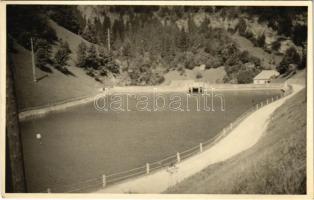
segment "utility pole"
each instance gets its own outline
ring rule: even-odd
[[[31,44],[32,58],[32,65],[33,79],[34,82],[37,82],[36,74],[35,67],[35,58],[34,54],[33,41],[31,37],[30,41],[31,39]]]
[[[107,36],[108,48],[109,53],[110,51],[110,30],[108,27],[107,32]]]

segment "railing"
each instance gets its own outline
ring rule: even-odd
[[[245,119],[251,114],[255,111],[263,107],[268,104],[278,100],[292,93],[292,89],[290,85],[285,92],[280,95],[274,96],[263,101],[255,105],[239,116],[236,120],[231,123],[226,127],[219,133],[214,137],[208,140],[203,142],[198,145],[184,151],[170,156],[158,161],[147,163],[146,164],[133,169],[112,174],[102,174],[97,177],[83,181],[74,184],[66,185],[57,185],[49,187],[48,189],[41,192],[66,193],[73,193],[90,192],[99,189],[134,178],[147,175],[162,169],[167,168],[185,160],[210,148],[227,135]]]

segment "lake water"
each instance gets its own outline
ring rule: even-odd
[[[20,124],[22,135],[27,185],[29,192],[39,192],[56,185],[62,187],[62,185],[70,184],[92,178],[99,177],[103,174],[109,174],[142,166],[146,163],[156,161],[185,150],[213,137],[227,125],[255,104],[273,96],[279,95],[281,91],[266,91],[215,92],[224,96],[224,111],[221,110],[221,98],[214,98],[215,111],[197,111],[196,98],[189,97],[189,112],[186,108],[187,104],[185,100],[186,94],[176,94],[182,98],[182,107],[185,111],[172,111],[168,109],[160,111],[138,111],[137,103],[142,109],[145,104],[139,102],[134,96],[129,98],[127,103],[130,111],[126,111],[126,95],[123,96],[123,112],[111,111],[100,111],[95,108],[94,103],[91,103],[50,114],[42,118],[26,121]],[[153,94],[148,95],[149,108],[153,109]],[[166,105],[169,105],[172,94],[166,94]],[[37,132],[42,135],[41,143],[36,137]],[[115,108],[119,107],[117,103],[111,105]],[[203,105],[203,98],[199,104]],[[159,106],[163,101],[159,100]],[[147,99],[141,97],[142,101]]]

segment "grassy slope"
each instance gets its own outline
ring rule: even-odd
[[[269,125],[267,131],[257,144],[250,149],[226,161],[212,165],[195,175],[182,182],[164,193],[205,193],[218,194],[231,193],[254,194],[304,194],[306,191],[306,90],[302,89],[297,95],[290,99],[277,109],[273,115]]]
[[[221,83],[223,82],[223,78],[225,75],[226,74],[224,69],[225,68],[221,67],[214,69],[202,70],[198,68],[200,67],[196,67],[192,70],[190,70],[186,69],[184,75],[180,75],[180,72],[176,71],[171,71],[164,75],[165,79],[165,80],[164,84],[168,84],[172,81],[170,80],[186,80],[191,79],[195,80],[204,81],[212,83]],[[196,77],[198,73],[202,75],[202,78],[198,79]]]
[[[14,67],[15,83],[18,103],[18,107],[21,109],[37,106],[47,105],[51,103],[73,98],[91,95],[95,94],[100,86],[94,79],[86,75],[84,71],[78,68],[73,65],[76,55],[76,48],[82,39],[82,38],[72,33],[52,22],[51,23],[52,27],[56,30],[57,36],[63,40],[68,42],[72,51],[70,66],[68,68],[72,73],[72,75],[66,75],[52,68],[52,72],[45,72],[36,67],[37,78],[42,79],[36,83],[33,82],[32,71],[31,52],[16,44],[15,47],[18,53],[11,54]]]
[[[245,51],[244,50],[248,51],[251,55],[261,59],[262,65],[266,67],[271,67],[270,64],[269,64],[273,56],[273,58],[275,62],[275,66],[276,66],[281,62],[282,58],[282,56],[273,54],[274,55],[272,55],[268,53],[261,48],[259,47],[255,47],[251,41],[246,38],[241,36],[237,33],[232,35],[231,34],[231,38],[238,44],[241,51]]]

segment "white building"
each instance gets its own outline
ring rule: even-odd
[[[261,72],[256,76],[255,76],[253,80],[254,80],[254,84],[265,84],[270,83],[271,79],[273,79],[279,76],[279,73],[275,70],[264,70]]]

